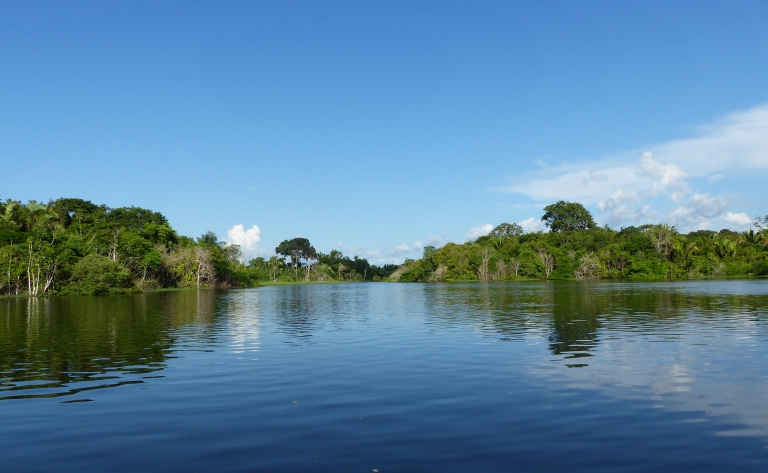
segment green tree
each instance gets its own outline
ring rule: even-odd
[[[135,292],[136,288],[132,282],[130,272],[120,264],[104,256],[92,254],[83,258],[74,265],[71,280],[64,290],[64,294],[97,295],[102,295]]]
[[[591,214],[581,203],[561,201],[544,207],[545,214],[540,218],[552,232],[573,231],[595,228],[596,225]]]
[[[658,253],[668,258],[669,258],[674,245],[675,239],[677,235],[677,231],[674,226],[670,227],[667,223],[662,225],[656,225],[646,230],[645,234],[649,239]]]
[[[489,234],[488,236],[492,238],[496,238],[513,237],[519,236],[523,234],[523,228],[519,225],[515,223],[510,224],[508,223],[502,223],[494,228]]]
[[[198,243],[202,245],[213,246],[218,245],[218,239],[216,234],[212,231],[208,231],[200,237],[198,239]]]
[[[275,253],[284,257],[288,257],[291,261],[291,266],[296,269],[300,260],[308,260],[317,258],[317,252],[306,238],[298,237],[290,240],[285,240],[278,245],[275,249]]]

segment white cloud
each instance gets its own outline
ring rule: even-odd
[[[477,226],[471,228],[470,231],[465,238],[466,241],[470,241],[486,235],[492,231],[494,227],[490,224],[481,225]]]
[[[636,207],[640,200],[639,196],[633,191],[621,188],[616,188],[606,199],[598,202],[598,206],[599,210],[608,212],[605,218],[605,222],[609,225],[615,225],[625,221],[633,221],[637,219],[643,210],[638,211]]]
[[[663,164],[653,159],[651,152],[644,152],[640,161],[640,166],[636,175],[648,177],[655,179],[652,185],[650,195],[658,195],[669,188],[678,190],[673,195],[673,200],[675,199],[674,195],[680,195],[678,202],[682,197],[681,192],[687,188],[687,184],[681,180],[689,175],[678,166],[673,164]]]
[[[519,177],[498,191],[525,195],[536,202],[553,202],[562,199],[595,206],[603,213],[597,216],[598,221],[613,225],[647,223],[649,218],[676,224],[680,230],[703,228],[714,221],[742,225],[745,219],[724,213],[732,196],[721,195],[711,196],[705,192],[695,189],[693,183],[709,185],[729,177],[738,177],[744,173],[768,170],[768,104],[748,110],[731,114],[709,126],[699,128],[697,136],[648,146],[644,149],[610,155],[590,161],[566,164],[537,171]]]
[[[669,215],[669,222],[679,228],[684,230],[701,229],[710,229],[711,225],[711,220],[720,216],[725,210],[728,204],[727,199],[722,196],[711,197],[707,194],[694,194],[685,204],[674,209]]]
[[[707,177],[707,180],[710,182],[717,182],[726,176],[723,174],[714,174],[712,175]]]
[[[768,169],[768,104],[750,110],[733,113],[711,125],[699,128],[700,136],[687,139],[678,140],[656,146],[653,152],[661,161],[671,162],[681,166],[694,176],[706,176],[721,172],[726,173],[733,170]]]
[[[510,185],[499,190],[503,192],[523,194],[537,201],[550,202],[562,199],[587,203],[595,203],[611,193],[614,188],[628,182],[637,181],[636,166],[625,165],[613,166],[609,163],[588,163],[581,165],[565,165],[555,169],[551,169],[544,173],[533,173]],[[599,174],[599,179],[593,178]],[[593,168],[602,168],[597,171]]]
[[[447,235],[437,236],[432,235],[428,237],[426,241],[427,245],[435,246],[436,247],[440,247],[444,245],[446,243],[447,239]]]
[[[237,224],[227,231],[226,241],[231,244],[235,244],[239,245],[247,260],[264,252],[257,246],[261,238],[259,226],[255,225],[246,231],[242,224]]]
[[[394,248],[394,254],[398,255],[404,253],[411,251],[411,248],[406,244],[402,244],[397,246]]]
[[[737,225],[742,226],[746,226],[748,227],[752,225],[753,221],[747,214],[743,212],[739,213],[727,212],[727,214],[723,217],[725,221]]]
[[[683,179],[689,176],[681,167],[670,163],[662,163],[654,159],[652,152],[643,152],[639,160],[624,157],[622,165],[611,161],[563,165],[559,168],[547,171],[546,175],[539,173],[535,173],[523,178],[523,180],[501,189],[502,192],[523,194],[535,200],[549,202],[562,199],[592,204],[597,203],[614,192],[616,188],[621,188],[628,192],[653,196],[664,194],[673,194],[678,201],[688,192],[688,185]]]
[[[531,217],[520,222],[519,225],[523,228],[524,232],[528,233],[535,232],[541,230],[545,228],[544,222],[539,218]]]

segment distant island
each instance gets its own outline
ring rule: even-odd
[[[527,233],[516,223],[499,224],[490,234],[463,244],[448,243],[440,248],[426,246],[420,260],[406,260],[403,265],[374,265],[356,256],[351,258],[334,249],[327,254],[316,251],[307,238],[286,239],[275,248],[276,255],[268,259],[257,257],[246,262],[240,246],[221,241],[211,231],[195,239],[177,234],[161,213],[136,207],[111,208],[80,199],[64,198],[43,204],[32,200],[26,204],[10,199],[0,203],[0,296],[59,294],[121,294],[168,288],[209,288],[254,287],[263,283],[352,281],[373,282],[506,281],[528,279],[676,279],[721,276],[768,276],[768,216],[755,218],[755,229],[743,232],[701,230],[683,235],[667,224],[651,224],[623,228],[618,231],[596,225],[590,213],[581,204],[561,201],[545,207],[542,219],[551,231]]]

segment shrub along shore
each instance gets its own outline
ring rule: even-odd
[[[161,213],[135,207],[111,208],[80,199],[62,198],[44,204],[32,201],[25,204],[10,199],[0,203],[0,296],[59,294],[119,294],[171,288],[210,288],[253,287],[263,284],[281,284],[342,281],[501,281],[522,279],[625,278],[697,278],[715,276],[768,276],[768,217],[755,219],[755,229],[744,232],[701,230],[683,235],[666,224],[650,224],[616,230],[597,226],[583,205],[562,201],[546,207],[542,218],[550,232],[524,233],[520,225],[505,223],[498,226],[488,235],[463,244],[449,243],[440,248],[426,246],[421,260],[406,260],[403,265],[372,265],[365,259],[346,256],[334,249],[328,253],[317,252],[306,238],[287,239],[275,248],[276,255],[268,259],[258,257],[246,262],[239,246],[220,241],[211,231],[196,239],[178,235]]]

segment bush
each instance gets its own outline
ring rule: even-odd
[[[423,260],[419,260],[411,265],[399,278],[399,282],[420,282],[427,281],[432,272],[432,265]]]
[[[752,265],[751,269],[754,275],[759,276],[764,276],[768,275],[768,259],[762,259],[757,261]]]
[[[726,276],[741,276],[745,275],[749,273],[750,267],[749,263],[745,262],[733,262],[726,265],[724,272]]]
[[[94,295],[102,295],[141,292],[134,284],[129,271],[120,264],[104,256],[93,254],[84,257],[74,265],[70,282],[61,293],[65,294]]]

